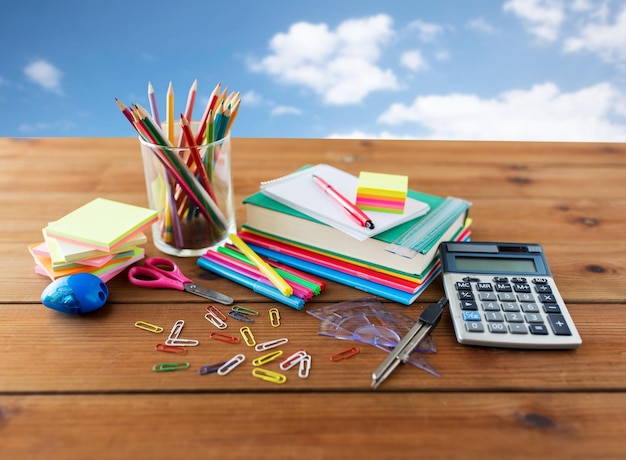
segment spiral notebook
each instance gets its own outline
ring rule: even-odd
[[[319,164],[300,169],[293,173],[270,181],[262,182],[260,188],[262,193],[283,204],[304,213],[361,241],[427,213],[430,209],[428,204],[408,197],[405,204],[404,213],[400,214],[383,212],[371,211],[366,212],[376,226],[373,230],[360,226],[349,218],[342,207],[329,196],[314,182],[313,175],[321,177],[347,199],[354,203],[356,199],[358,177],[327,164]]]

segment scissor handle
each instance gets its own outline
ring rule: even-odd
[[[175,263],[168,259],[159,257],[153,257],[147,258],[144,262],[144,266],[150,268],[159,272],[165,276],[179,281],[183,283],[190,283],[194,281],[186,277]]]
[[[144,266],[133,266],[128,273],[128,279],[134,285],[146,288],[166,288],[180,290],[184,290],[184,285],[182,281],[178,281],[163,274],[163,271]]]

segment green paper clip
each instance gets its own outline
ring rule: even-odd
[[[171,362],[169,363],[160,363],[154,364],[152,370],[155,372],[164,372],[180,370],[186,369],[190,367],[190,362]]]

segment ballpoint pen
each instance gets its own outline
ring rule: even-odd
[[[398,344],[375,371],[372,376],[372,388],[377,388],[396,368],[401,362],[405,364],[413,350],[417,347],[420,342],[438,323],[441,317],[443,310],[448,302],[447,298],[443,297],[435,304],[430,304],[421,314],[419,319],[407,334],[402,338]]]
[[[374,229],[374,224],[370,218],[360,209],[356,205],[352,203],[342,195],[329,184],[317,175],[313,175],[313,178],[319,187],[323,189],[325,193],[332,197],[334,200],[340,204],[352,219],[359,223],[360,225],[369,229]]]

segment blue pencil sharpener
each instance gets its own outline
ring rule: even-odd
[[[60,278],[54,281],[43,290],[41,297],[42,304],[47,307],[64,313],[79,314],[88,313],[98,309],[104,305],[108,297],[108,288],[104,282],[98,277],[94,275],[86,273],[79,273]]]

